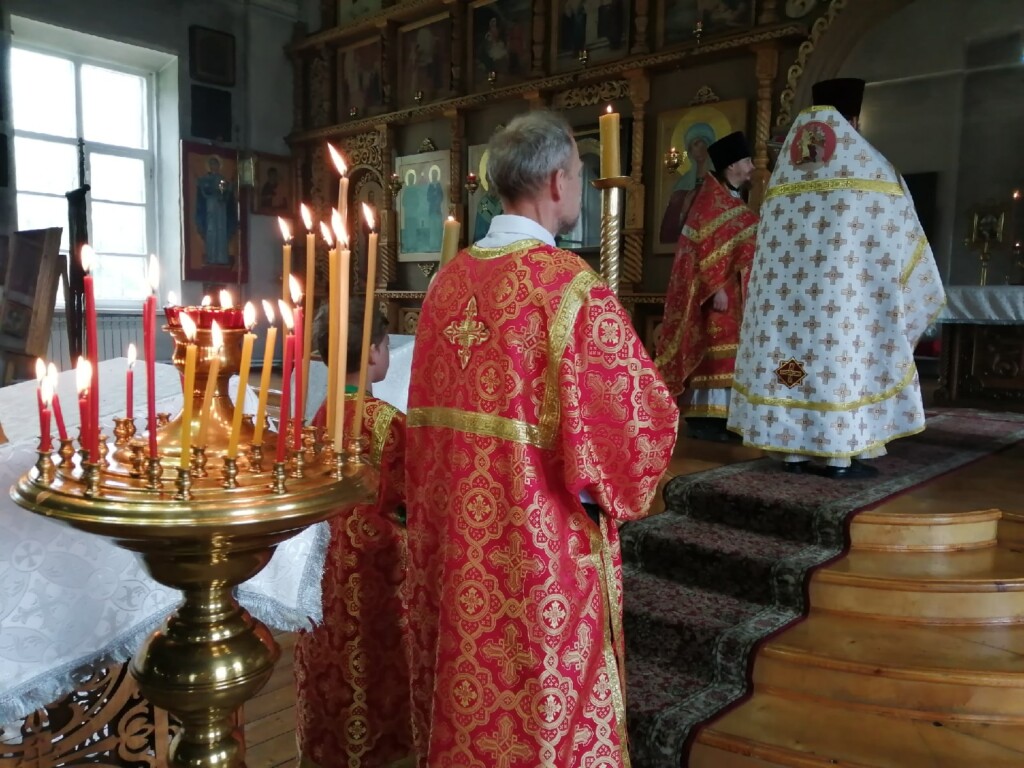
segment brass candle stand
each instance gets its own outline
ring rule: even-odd
[[[359,504],[372,502],[378,483],[377,471],[361,459],[362,445],[353,446],[354,454],[342,463],[326,443],[318,452],[316,434],[308,431],[300,478],[286,462],[267,462],[261,457],[274,449],[276,436],[266,432],[263,444],[249,448],[261,458],[225,458],[230,418],[213,420],[208,445],[202,446],[203,472],[191,462],[185,467],[164,446],[178,446],[179,425],[170,421],[157,432],[161,456],[149,457],[147,442],[127,437],[128,424],[121,423],[120,446],[94,463],[85,450],[76,454],[62,443],[59,452],[41,451],[37,462],[10,491],[14,501],[25,509],[63,522],[79,530],[111,539],[116,545],[140,554],[149,573],[157,582],[182,592],[184,601],[160,629],[146,639],[129,664],[141,690],[151,702],[178,717],[184,725],[170,746],[170,765],[179,768],[235,768],[242,765],[242,746],[233,726],[233,713],[267,682],[280,652],[269,631],[240,607],[232,592],[267,565],[277,545],[309,526]]]
[[[596,179],[591,182],[595,188],[601,191],[602,198],[600,244],[600,269],[602,276],[613,292],[619,293],[622,232],[623,191],[631,181],[631,176],[617,176]]]

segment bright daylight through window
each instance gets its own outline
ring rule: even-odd
[[[96,274],[97,301],[111,305],[136,301],[147,294],[145,275],[148,254],[155,245],[154,158],[151,118],[153,93],[151,73],[131,71],[52,53],[15,47],[11,55],[18,228],[22,230],[59,226],[63,228],[62,253],[68,250],[68,208],[65,193],[80,187],[79,140],[83,142],[85,175],[92,191],[87,195],[89,238],[99,258]]]

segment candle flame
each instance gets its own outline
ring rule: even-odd
[[[303,297],[302,285],[298,279],[293,274],[289,274],[289,291],[294,305],[298,305]]]
[[[229,291],[223,288],[219,293],[220,304],[222,308],[231,308],[234,306],[232,297]]]
[[[278,222],[281,233],[284,241],[287,243],[291,241],[292,237],[289,225],[282,217],[278,217]]]
[[[89,390],[92,377],[92,366],[89,360],[80,356],[76,369],[76,381],[77,389],[80,394]]]
[[[159,262],[155,254],[150,254],[147,276],[149,284],[154,295],[158,294],[158,290],[160,275],[160,271]]]
[[[336,168],[341,176],[345,176],[347,172],[347,166],[342,155],[332,144],[328,143],[329,152]]]
[[[81,264],[84,272],[91,273],[95,265],[96,259],[95,251],[90,244],[86,243],[81,247]]]
[[[36,376],[37,380],[41,383],[46,376],[46,365],[41,358],[37,358],[35,369],[36,369]]]
[[[365,201],[362,205],[363,214],[368,226],[373,231],[375,227],[375,219],[373,210]]]
[[[282,320],[287,332],[291,332],[294,327],[294,320],[291,308],[287,304],[283,299],[279,300],[279,309],[281,314]]]
[[[58,373],[56,365],[52,362],[48,364],[47,371],[47,379],[49,380],[54,391],[56,393],[58,378]]]
[[[1013,199],[1018,200],[1021,196],[1021,192],[1018,188],[1017,190],[1014,190],[1012,195]]]
[[[451,222],[455,221],[455,217],[452,215],[448,215],[447,220],[447,221]]]
[[[243,322],[246,328],[251,332],[256,324],[257,319],[255,306],[251,302],[246,302],[243,312]]]
[[[191,316],[186,313],[182,313],[179,318],[183,331],[187,339],[190,343],[195,340],[196,330],[196,326],[194,321]]]
[[[330,229],[326,222],[322,221],[320,222],[321,234],[329,248],[333,249],[334,245],[334,239]]]
[[[608,114],[612,114],[612,109],[611,105],[608,105],[606,108],[606,113]]]
[[[348,248],[349,240],[347,230],[340,214],[336,208],[332,212],[332,226],[339,247]]]
[[[53,399],[54,391],[52,382],[47,378],[42,381],[40,386],[41,390],[41,397],[44,407],[49,408]]]
[[[137,355],[136,345],[133,343],[129,343],[127,350],[127,357],[128,361],[127,365],[129,369],[132,369],[136,363]]]
[[[305,227],[308,232],[312,229],[312,219],[310,211],[306,204],[302,203],[300,206],[300,213]]]
[[[263,308],[269,324],[274,326],[275,320],[275,314],[272,303],[265,299],[262,300]]]
[[[212,305],[212,298],[208,295],[204,295],[204,296],[201,302],[201,306],[207,307]]]
[[[223,334],[219,324],[215,319],[211,324],[212,347],[215,355],[219,355],[223,345]]]
[[[177,296],[175,291],[171,290],[172,291],[168,291],[167,299],[168,305],[174,307],[178,306]]]

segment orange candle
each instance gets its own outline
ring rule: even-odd
[[[196,326],[191,317],[186,313],[181,313],[180,320],[182,328],[187,340],[183,388],[183,409],[181,423],[180,448],[181,446],[180,468],[187,469],[191,466],[191,448],[193,401],[197,348],[195,344]]]
[[[454,259],[457,254],[461,225],[453,216],[449,215],[443,226],[443,234],[439,267],[442,268]]]
[[[311,362],[312,324],[314,316],[315,282],[315,257],[316,253],[315,238],[311,217],[308,208],[303,204],[301,209],[302,218],[307,229],[306,242],[305,301],[302,317],[305,321],[300,334],[298,318],[296,322],[296,336],[301,338],[302,349],[301,384],[297,384],[296,398],[301,392],[303,404],[308,398],[309,367]],[[298,305],[298,300],[292,290],[293,301]]]
[[[620,115],[612,110],[609,104],[606,114],[599,116],[599,131],[601,152],[600,157],[600,172],[602,178],[617,177],[621,175],[620,147]]]
[[[256,311],[251,302],[247,302],[243,311],[244,324],[248,331],[243,337],[243,342],[239,373],[238,386],[236,396],[227,456],[233,459],[237,459],[242,420],[250,370],[253,346],[256,338],[252,331],[256,321]]]
[[[326,403],[327,407],[326,420],[328,439],[333,439],[334,415],[337,402],[337,356],[330,352],[335,349],[338,329],[338,250],[334,246],[334,240],[330,228],[325,222],[321,221],[320,226],[322,235],[328,246],[328,340],[327,347],[329,351],[327,362],[328,368],[328,383]],[[332,213],[332,219],[339,214],[336,209]]]
[[[371,333],[374,316],[374,303],[378,239],[373,212],[367,204],[363,203],[363,213],[371,232],[368,239],[366,290],[363,323],[363,329],[359,375],[355,414],[352,430],[353,437],[358,437],[364,417],[366,391],[369,385],[368,376],[369,355],[371,346]]]
[[[267,332],[263,367],[261,375],[260,388],[253,441],[253,445],[261,445],[266,416],[266,409],[275,352],[277,331],[275,324],[275,315],[272,304],[266,300],[262,301],[269,326]]]
[[[197,440],[198,445],[204,447],[208,444],[209,425],[211,420],[223,347],[223,336],[221,328],[217,321],[213,321],[211,325],[211,333],[212,341],[210,366],[204,396],[201,407],[199,432]]]
[[[283,240],[282,290],[282,299],[287,301],[289,297],[288,292],[288,277],[291,273],[291,268],[292,247],[291,243],[292,237],[288,224],[283,218],[277,217]]]
[[[344,222],[347,218],[347,198],[349,182],[347,175],[347,165],[339,151],[332,145],[328,143],[329,151],[333,162],[339,174],[339,184],[337,208]]]
[[[338,271],[339,287],[338,291],[339,301],[338,313],[339,321],[337,344],[331,355],[338,360],[337,377],[335,420],[333,431],[335,453],[341,453],[343,448],[345,409],[344,390],[347,378],[347,360],[348,338],[350,253],[348,247],[348,236],[340,214],[332,220],[339,248]]]

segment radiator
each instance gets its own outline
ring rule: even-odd
[[[109,313],[97,315],[97,329],[99,353],[99,360],[104,360],[126,356],[128,343],[135,343],[140,358],[142,357],[143,343],[142,313]],[[67,330],[67,321],[65,313],[55,313],[52,321],[48,353],[48,360],[52,361],[62,370],[69,370],[75,364],[70,358]]]

